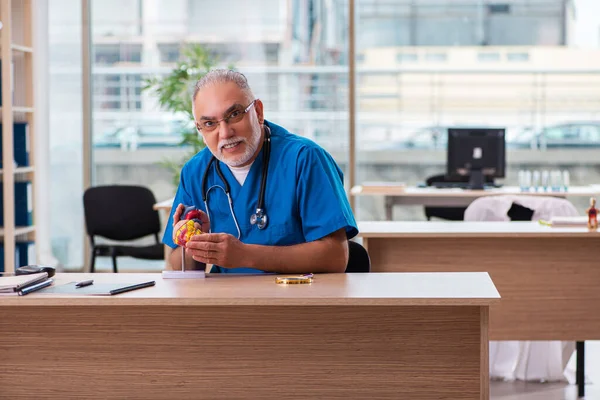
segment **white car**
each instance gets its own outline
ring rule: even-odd
[[[182,121],[152,122],[142,122],[117,128],[105,134],[98,137],[94,144],[97,147],[118,147],[124,151],[133,151],[145,147],[170,147],[179,146],[183,138],[183,134],[193,128],[193,124]]]

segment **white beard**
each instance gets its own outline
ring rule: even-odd
[[[260,124],[257,129],[253,130],[252,134],[249,140],[242,140],[247,145],[244,153],[238,156],[228,156],[221,151],[222,146],[227,143],[219,143],[217,153],[219,153],[214,156],[220,161],[231,167],[238,167],[248,162],[252,157],[255,153],[258,148],[260,141],[261,133],[261,129]],[[230,142],[240,139],[235,137],[228,140]]]

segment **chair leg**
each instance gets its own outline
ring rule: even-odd
[[[93,245],[91,251],[91,259],[90,268],[90,272],[93,273],[95,272],[95,267],[96,253],[96,249]]]
[[[117,273],[117,258],[116,254],[113,253],[111,257],[112,257],[113,268],[113,272],[116,273]]]
[[[576,383],[578,387],[578,397],[581,398],[585,396],[585,342],[581,341],[576,342],[576,352],[577,356],[576,363]]]

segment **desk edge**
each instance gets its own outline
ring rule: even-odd
[[[241,299],[231,298],[220,299],[216,298],[209,299],[203,298],[160,298],[98,297],[94,296],[84,297],[53,297],[42,295],[22,297],[10,297],[0,298],[0,309],[4,307],[51,306],[108,306],[112,307],[129,306],[199,307],[222,306],[318,306],[326,307],[333,306],[489,306],[500,301],[500,294],[496,296],[483,298],[349,298],[343,299],[313,298],[296,298],[284,299],[262,298],[245,298]]]

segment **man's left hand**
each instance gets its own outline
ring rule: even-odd
[[[217,265],[226,268],[236,268],[241,267],[249,260],[245,260],[246,248],[244,244],[232,235],[224,233],[206,233],[208,234],[195,235],[191,237],[186,246],[186,253],[191,254],[193,259],[201,263]]]

